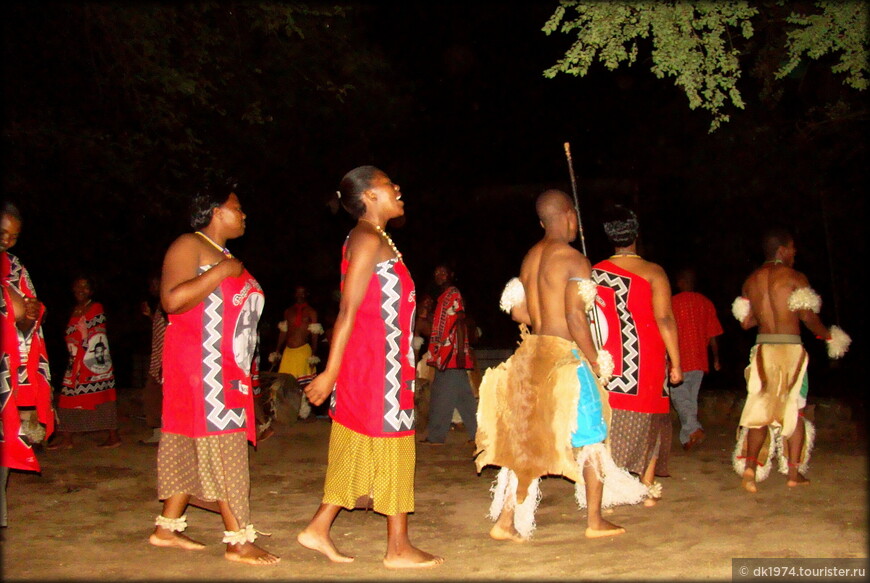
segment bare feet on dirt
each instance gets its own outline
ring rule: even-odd
[[[275,565],[280,562],[280,558],[249,542],[241,544],[228,544],[225,553],[225,558],[231,561],[240,562],[252,565],[262,566]]]
[[[626,532],[624,528],[602,519],[594,528],[590,527],[586,527],[585,534],[586,538],[600,538],[620,535]]]
[[[509,530],[504,529],[497,523],[489,532],[490,537],[496,540],[503,541],[507,540],[521,543],[526,541],[516,530],[512,528]]]
[[[755,472],[751,469],[745,469],[743,475],[741,485],[747,491],[751,493],[757,493],[757,488],[755,478]]]
[[[177,548],[185,550],[201,550],[205,548],[204,544],[195,541],[180,533],[157,527],[153,533],[149,536],[149,543],[155,546],[162,547],[168,547]]]
[[[798,472],[796,478],[787,480],[787,487],[805,486],[810,484],[811,481]]]
[[[330,537],[326,536],[322,536],[307,530],[304,530],[297,535],[297,541],[304,547],[321,553],[334,562],[341,563],[348,563],[353,561],[355,557],[345,555],[338,551]]]
[[[395,569],[422,568],[434,567],[443,563],[444,559],[421,550],[413,546],[409,546],[408,548],[402,551],[389,554],[382,560],[385,567]]]

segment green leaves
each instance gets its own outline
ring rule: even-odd
[[[637,60],[639,40],[651,39],[651,70],[658,78],[673,77],[675,84],[685,92],[691,109],[702,108],[712,115],[711,132],[730,119],[728,108],[745,108],[738,84],[741,77],[741,39],[749,39],[755,34],[752,22],[759,10],[745,2],[579,2],[572,0],[562,0],[542,30],[549,36],[556,31],[577,36],[563,58],[542,73],[551,79],[561,72],[584,77],[596,59],[611,71],[623,64],[630,66]],[[786,22],[798,26],[787,35],[788,61],[777,71],[777,78],[782,78],[796,68],[805,54],[814,60],[830,53],[840,53],[840,62],[831,68],[836,73],[847,73],[845,83],[857,89],[867,88],[867,5],[861,2],[816,2],[818,13],[810,16],[791,14]]]

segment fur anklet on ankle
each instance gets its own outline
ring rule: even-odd
[[[185,530],[187,526],[186,521],[186,514],[178,518],[168,518],[161,515],[156,517],[155,524],[157,526],[173,532],[181,532]]]
[[[224,543],[237,545],[255,541],[257,537],[257,533],[252,524],[248,524],[245,528],[240,529],[237,531],[224,531],[224,536],[222,541]]]

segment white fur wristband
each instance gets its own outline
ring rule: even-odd
[[[848,350],[851,340],[850,336],[846,333],[838,326],[835,325],[830,327],[831,338],[826,340],[828,357],[832,359],[837,359],[842,357]]]
[[[614,359],[608,351],[602,348],[598,350],[598,355],[597,359],[599,370],[599,378],[602,384],[606,385],[612,377],[615,367]]]

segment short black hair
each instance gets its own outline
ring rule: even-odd
[[[358,219],[365,214],[365,205],[361,197],[362,193],[370,187],[373,179],[379,174],[386,174],[375,166],[367,165],[357,167],[345,174],[340,183],[339,188],[339,192],[342,205],[345,209],[354,219]]]
[[[213,210],[226,203],[231,193],[238,193],[238,181],[232,177],[216,179],[208,183],[198,192],[192,198],[190,202],[190,224],[193,229],[202,229],[210,223],[213,217]]]
[[[766,230],[762,237],[762,247],[766,259],[770,259],[774,258],[778,249],[783,246],[786,246],[793,241],[793,237],[787,228],[780,226],[775,226]]]
[[[2,205],[2,215],[8,215],[16,219],[20,222],[22,222],[22,217],[20,212],[16,205],[8,201],[4,201]]]
[[[603,227],[608,239],[613,246],[620,247],[625,247],[635,242],[638,237],[639,231],[639,223],[636,215],[632,210],[625,206],[619,204],[615,204],[605,209],[603,216]]]

